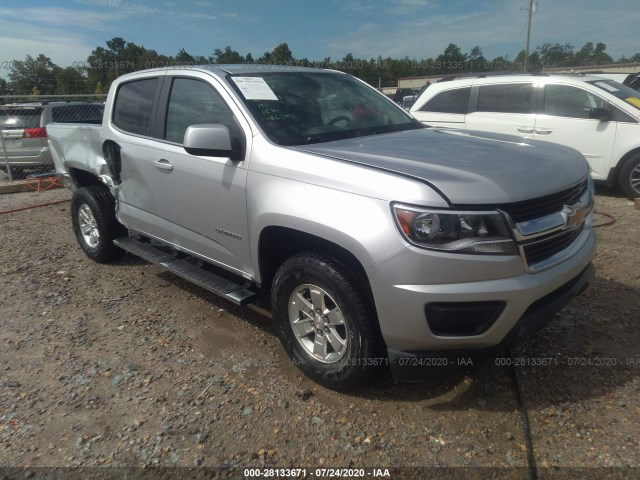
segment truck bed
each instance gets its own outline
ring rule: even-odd
[[[79,167],[87,171],[87,167],[97,175],[101,175],[106,170],[106,165],[102,151],[100,135],[101,125],[92,124],[64,123],[52,123],[47,126],[48,141],[57,174],[64,180],[69,178],[69,168]]]

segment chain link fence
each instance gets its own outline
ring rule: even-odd
[[[106,95],[70,95],[68,96],[4,96],[0,101],[0,182],[9,182],[17,180],[51,178],[55,176],[55,169],[48,143],[46,128],[47,124],[55,122],[101,124]]]

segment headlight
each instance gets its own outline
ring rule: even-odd
[[[420,247],[442,251],[460,253],[518,255],[518,251],[503,217],[499,212],[462,212],[422,209],[398,204],[394,204],[393,209],[396,222],[402,234],[409,242]]]

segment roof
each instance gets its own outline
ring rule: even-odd
[[[224,76],[228,74],[236,75],[247,74],[282,72],[308,72],[330,72],[343,73],[337,71],[310,67],[281,65],[259,64],[206,64],[202,65],[184,66],[178,65],[137,71],[124,75],[126,76],[150,72],[163,72],[175,70],[193,70],[213,74],[219,76]]]
[[[576,84],[591,81],[605,80],[604,78],[594,75],[570,74],[572,73],[562,74],[540,74],[542,75],[515,73],[517,74],[486,75],[468,76],[441,81],[433,84],[430,88],[436,86],[440,89],[446,89],[453,86],[458,85],[487,84],[496,83],[507,83],[516,81],[521,82],[542,78],[551,80],[555,79],[574,80]]]

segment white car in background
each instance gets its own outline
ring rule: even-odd
[[[480,78],[472,77],[436,83],[427,88],[412,106],[410,112],[417,119],[430,126],[499,133],[552,142],[575,148],[585,156],[591,167],[594,180],[605,181],[611,186],[618,185],[627,197],[640,197],[640,92],[609,79],[572,75],[522,75],[504,75]]]

